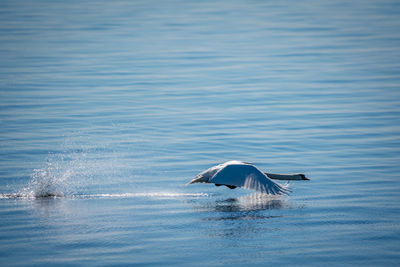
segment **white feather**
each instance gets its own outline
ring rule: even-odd
[[[227,185],[246,188],[246,189],[255,190],[262,193],[277,195],[287,194],[290,192],[288,188],[280,185],[270,179],[261,171],[256,167],[253,164],[239,161],[229,161],[227,162],[210,168],[196,176],[189,184],[198,182],[207,183],[213,183],[219,185]]]

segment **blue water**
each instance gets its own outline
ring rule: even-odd
[[[0,1],[0,261],[2,266],[118,266],[122,265],[225,266],[265,266],[275,264],[282,266],[394,266],[400,264],[400,7],[399,1],[93,1],[17,1]],[[234,159],[252,162],[265,171],[280,173],[304,173],[312,180],[292,182],[290,196],[275,197],[255,195],[244,189],[231,189],[202,184],[184,185],[198,173],[216,164]]]

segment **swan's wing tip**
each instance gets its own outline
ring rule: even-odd
[[[282,195],[287,196],[292,192],[289,188],[289,184],[283,185],[281,185],[270,180],[264,180],[266,181],[248,184],[247,187],[245,184],[245,188],[255,190],[258,192],[265,194],[272,195]]]

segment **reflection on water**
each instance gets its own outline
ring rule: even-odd
[[[198,210],[205,211],[206,216],[202,219],[205,229],[205,234],[210,237],[219,239],[220,238],[231,240],[235,242],[244,238],[248,238],[253,235],[262,232],[274,232],[279,230],[278,224],[277,220],[290,216],[290,212],[284,212],[292,208],[289,199],[285,197],[255,193],[247,195],[222,199],[212,199],[208,202],[203,204]]]
[[[273,211],[289,209],[291,206],[288,200],[281,196],[275,196],[256,193],[246,195],[235,198],[217,199],[212,199],[212,201],[206,203],[201,206],[200,210],[211,212],[205,220],[209,221],[212,220],[216,221],[235,220],[246,220],[269,219],[273,218],[284,217],[281,212],[275,215]]]
[[[36,218],[41,224],[49,224],[54,225],[60,218],[64,218],[71,214],[70,210],[67,203],[62,199],[44,198],[40,198],[33,201],[28,201],[30,200],[25,201],[26,206],[31,214],[32,218]]]
[[[251,211],[281,209],[287,208],[288,204],[282,197],[278,196],[274,196],[256,193],[251,194],[247,195],[236,198],[230,198],[223,200],[217,200],[215,204],[215,210],[222,212],[232,212]]]

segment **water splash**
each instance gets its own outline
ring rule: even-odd
[[[145,189],[138,192],[136,174],[138,169],[149,171],[141,164],[133,164],[131,160],[124,158],[125,155],[115,148],[118,144],[105,140],[99,144],[98,140],[94,141],[89,133],[76,132],[66,137],[65,138],[58,153],[49,153],[45,159],[42,167],[33,170],[27,183],[22,189],[16,190],[12,193],[4,194],[0,194],[0,199],[15,198],[31,199],[40,198],[123,198],[141,197],[162,198],[197,197],[209,196],[203,193],[192,193],[174,192],[174,190],[167,192],[150,191]],[[128,185],[128,187],[123,188],[132,188],[129,193],[123,192],[118,192],[122,185]]]
[[[27,185],[14,195],[17,197],[33,198],[48,197],[62,197],[75,194],[80,188],[92,180],[92,175],[87,164],[87,153],[81,150],[79,151],[64,151],[63,153],[55,154],[51,154],[46,158],[46,162],[43,168],[33,170],[30,180]]]

